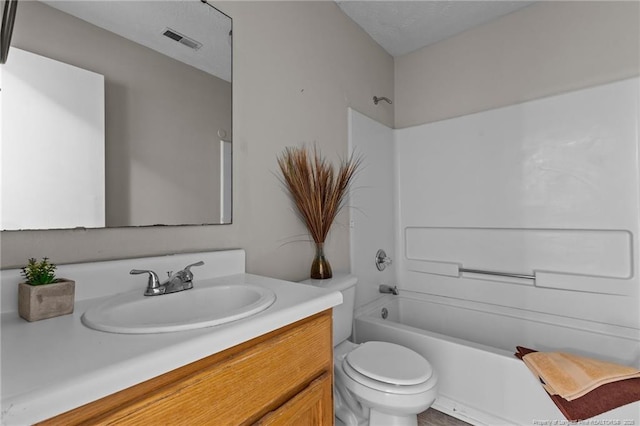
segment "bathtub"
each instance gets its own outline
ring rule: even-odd
[[[606,351],[615,348],[617,354],[624,353],[623,357],[636,357],[638,342],[635,335],[612,336],[599,330],[582,329],[573,323],[571,328],[539,318],[535,321],[527,320],[503,310],[498,313],[482,310],[463,302],[457,302],[418,293],[403,291],[400,296],[387,295],[357,310],[354,325],[354,340],[358,343],[375,340],[397,343],[413,349],[429,360],[439,377],[438,397],[433,408],[475,425],[536,425],[569,424],[525,365],[513,355],[516,345],[527,346],[541,350],[547,350],[541,342],[565,349],[571,349],[566,342],[571,341],[580,343],[585,339],[596,339],[596,350]],[[640,401],[600,415],[581,424],[640,425]],[[627,360],[605,355],[609,359],[634,364]],[[386,313],[386,319],[381,318],[383,309]]]

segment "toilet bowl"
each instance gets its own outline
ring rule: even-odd
[[[334,368],[336,393],[340,394],[336,401],[336,416],[347,426],[365,425],[380,426],[417,426],[417,414],[429,408],[436,398],[437,376],[428,362],[422,356],[411,350],[402,346],[385,342],[367,342],[359,345],[346,341],[334,348]]]
[[[405,347],[393,343],[375,341],[356,344],[348,340],[352,330],[356,278],[351,275],[339,275],[327,280],[308,280],[303,283],[343,292],[343,304],[333,308],[334,364],[334,402],[336,419],[347,426],[417,426],[417,414],[429,408],[437,396],[437,375],[427,360],[419,354]]]

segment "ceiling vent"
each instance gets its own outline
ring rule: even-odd
[[[198,50],[202,47],[202,43],[199,42],[193,39],[181,34],[176,31],[168,27],[163,31],[163,35],[194,50]]]

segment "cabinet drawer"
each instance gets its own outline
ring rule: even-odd
[[[224,351],[56,417],[41,423],[46,425],[97,424],[166,424],[231,425],[254,423],[267,413],[280,407],[308,386],[310,382],[327,372],[332,382],[332,337],[331,314],[329,310]]]

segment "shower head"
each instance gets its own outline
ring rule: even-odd
[[[376,105],[381,101],[385,101],[390,104],[392,104],[392,102],[389,98],[385,97],[380,97],[374,96],[373,99],[375,105]]]

